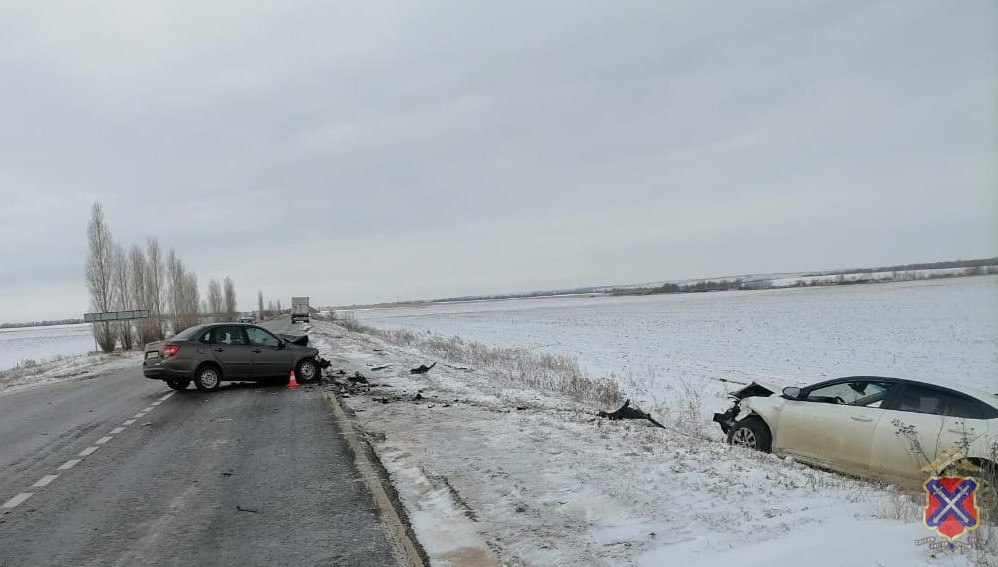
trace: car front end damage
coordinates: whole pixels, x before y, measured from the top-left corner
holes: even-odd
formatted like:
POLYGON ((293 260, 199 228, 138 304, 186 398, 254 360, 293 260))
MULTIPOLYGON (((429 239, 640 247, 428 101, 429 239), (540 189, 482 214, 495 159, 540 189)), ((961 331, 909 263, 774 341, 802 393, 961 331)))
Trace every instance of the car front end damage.
POLYGON ((715 413, 713 417, 713 421, 719 424, 724 434, 727 435, 738 420, 739 416, 742 412, 742 401, 747 398, 754 397, 768 397, 774 394, 777 390, 776 388, 768 385, 753 382, 739 389, 728 394, 732 401, 732 405, 724 412, 715 413))

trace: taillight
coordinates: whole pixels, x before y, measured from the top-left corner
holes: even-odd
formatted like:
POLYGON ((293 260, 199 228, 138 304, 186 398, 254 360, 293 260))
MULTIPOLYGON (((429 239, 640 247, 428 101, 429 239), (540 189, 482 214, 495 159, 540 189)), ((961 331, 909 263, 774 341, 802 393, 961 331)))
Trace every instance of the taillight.
POLYGON ((163 347, 164 358, 174 357, 180 350, 182 346, 173 344, 168 344, 163 347))

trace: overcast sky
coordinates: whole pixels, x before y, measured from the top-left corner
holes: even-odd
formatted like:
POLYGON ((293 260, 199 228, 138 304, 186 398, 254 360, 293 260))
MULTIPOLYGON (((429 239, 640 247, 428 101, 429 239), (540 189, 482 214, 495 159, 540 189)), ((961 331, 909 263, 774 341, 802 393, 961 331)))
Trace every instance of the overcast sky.
POLYGON ((102 202, 115 240, 128 246, 154 235, 198 274, 203 294, 209 278, 232 276, 242 310, 254 308, 258 288, 269 300, 309 294, 314 305, 360 303, 750 273, 853 267, 998 256, 998 112, 998 9, 994 0, 814 2, 577 1, 231 2, 0 2, 0 322, 81 316, 89 308, 84 273, 89 206, 102 202))

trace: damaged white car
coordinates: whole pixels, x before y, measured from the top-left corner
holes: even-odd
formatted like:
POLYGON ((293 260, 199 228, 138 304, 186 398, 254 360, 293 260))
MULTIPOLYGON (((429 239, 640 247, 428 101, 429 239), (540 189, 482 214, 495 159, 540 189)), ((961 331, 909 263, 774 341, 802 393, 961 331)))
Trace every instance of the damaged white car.
POLYGON ((982 508, 995 510, 998 504, 998 395, 969 388, 939 385, 902 379, 870 376, 856 376, 834 379, 802 388, 794 387, 783 388, 782 395, 774 395, 775 389, 755 382, 731 394, 735 404, 725 412, 714 415, 731 444, 794 458, 801 462, 851 475, 908 485, 919 485, 929 476, 921 469, 951 449, 959 450, 977 470, 970 473, 981 481, 977 499, 982 508))

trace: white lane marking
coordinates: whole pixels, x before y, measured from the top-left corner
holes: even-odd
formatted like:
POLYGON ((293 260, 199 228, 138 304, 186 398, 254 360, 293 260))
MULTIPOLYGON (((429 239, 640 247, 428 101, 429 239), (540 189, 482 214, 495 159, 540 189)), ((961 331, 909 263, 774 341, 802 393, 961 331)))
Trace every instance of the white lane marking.
POLYGON ((117 427, 113 429, 110 432, 111 435, 116 435, 123 432, 126 429, 123 427, 117 427))
POLYGON ((135 419, 139 419, 145 416, 145 412, 141 412, 136 414, 132 417, 135 419))
POLYGON ((44 487, 48 485, 57 478, 60 476, 58 475, 47 475, 38 480, 34 485, 33 483, 32 488, 44 487))
POLYGON ((135 423, 136 419, 129 419, 129 420, 124 421, 122 425, 127 426, 129 426, 135 423))
POLYGON ((159 399, 160 401, 164 401, 168 399, 174 395, 176 393, 172 392, 160 397, 159 399))
POLYGON ((101 438, 94 443, 97 445, 101 445, 106 443, 112 440, 112 437, 108 436, 106 436, 101 438))
POLYGON ((9 500, 0 507, 1 508, 13 508, 19 505, 31 497, 35 493, 20 493, 9 500))
POLYGON ((85 457, 90 455, 94 453, 99 448, 95 446, 92 446, 85 449, 79 453, 79 456, 85 457))
POLYGON ((155 407, 151 406, 145 408, 141 411, 145 412, 149 412, 155 409, 155 407))
POLYGON ((76 465, 82 461, 82 459, 70 459, 56 470, 67 470, 72 468, 76 465))
POLYGON ((154 406, 158 406, 164 402, 160 401, 155 401, 157 402, 153 402, 149 405, 154 406))

